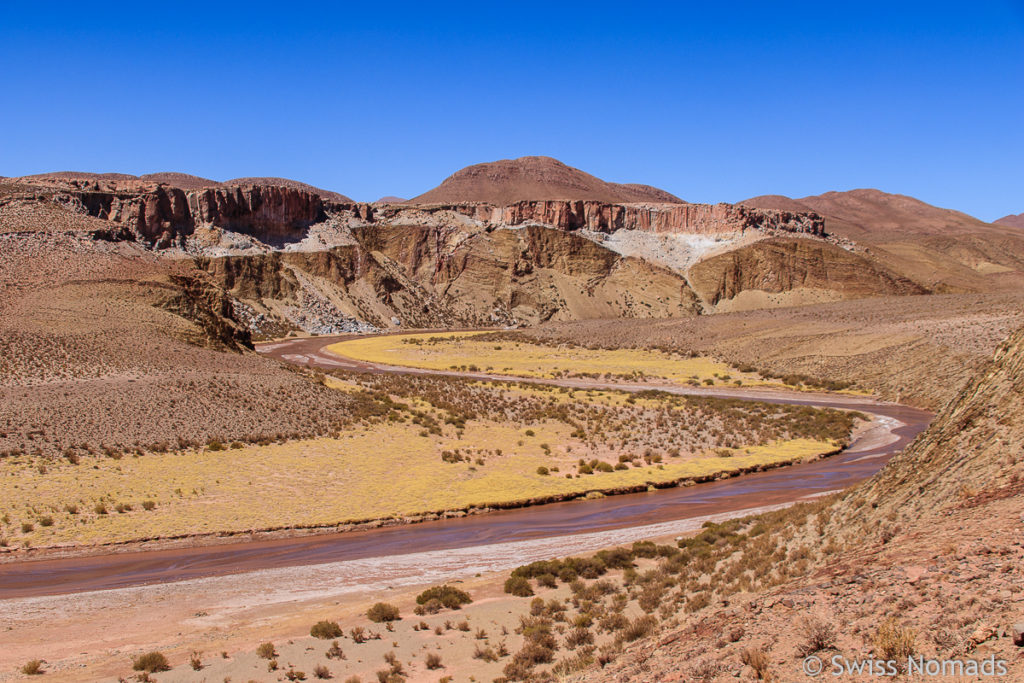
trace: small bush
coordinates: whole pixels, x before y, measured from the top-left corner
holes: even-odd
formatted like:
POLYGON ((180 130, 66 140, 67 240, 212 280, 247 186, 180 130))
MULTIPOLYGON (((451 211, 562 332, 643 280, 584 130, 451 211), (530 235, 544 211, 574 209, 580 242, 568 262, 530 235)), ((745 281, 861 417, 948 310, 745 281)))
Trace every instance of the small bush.
POLYGON ((153 651, 134 658, 132 661, 133 666, 133 670, 151 673, 166 671, 171 668, 165 656, 161 652, 153 651))
POLYGON ((265 659, 270 660, 277 656, 276 648, 272 642, 264 642, 257 648, 256 652, 259 657, 265 659))
POLYGON ((836 631, 831 624, 815 617, 809 617, 802 620, 799 627, 799 631, 806 641, 798 646, 797 652, 800 657, 806 657, 817 652, 829 649, 834 645, 836 638, 836 631))
POLYGON ((498 661, 498 656, 492 648, 486 645, 476 644, 472 657, 475 659, 479 659, 486 662, 493 662, 498 661))
POLYGON ((535 594, 528 579, 520 576, 511 576, 506 581, 504 585, 504 591, 507 593, 517 597, 529 597, 535 594))
POLYGON ((49 527, 54 524, 54 520, 52 516, 47 515, 39 518, 39 522, 40 526, 45 527, 49 527))
POLYGON ((343 631, 337 622, 324 620, 318 622, 310 629, 310 636, 320 639, 335 639, 343 636, 343 631))
POLYGON ((367 612, 367 616, 373 623, 389 622, 399 620, 400 616, 399 609, 395 606, 387 603, 379 602, 370 607, 367 612))
POLYGON ((142 506, 144 510, 149 511, 155 509, 156 505, 155 501, 150 500, 142 501, 142 506))
POLYGON ((433 587, 424 591, 417 596, 416 601, 419 605, 424 605, 428 603, 432 600, 437 600, 443 607, 451 609, 459 609, 462 605, 472 603, 472 598, 468 593, 452 586, 443 585, 433 587))
POLYGON ((327 651, 325 655, 328 659, 335 659, 342 660, 346 659, 344 653, 340 647, 338 642, 339 641, 335 640, 327 651))
POLYGON ((436 599, 431 599, 424 603, 416 606, 414 609, 414 614, 422 616, 428 614, 435 614, 441 611, 444 607, 441 601, 435 598, 436 599))
POLYGON ((40 675, 44 673, 43 666, 44 660, 34 659, 23 665, 20 670, 23 675, 40 675))
POLYGON ((322 665, 316 665, 313 671, 314 677, 318 679, 328 679, 332 678, 332 673, 326 666, 322 665))
POLYGON ((741 660, 745 665, 749 666, 753 669, 758 680, 765 680, 767 675, 769 664, 769 659, 767 653, 761 649, 746 648, 741 653, 741 660))
POLYGON ((443 667, 442 660, 441 656, 436 653, 428 653, 425 659, 425 665, 427 669, 431 670, 435 670, 443 667))
POLYGON ((189 663, 192 669, 196 671, 202 670, 203 666, 201 658, 201 653, 197 651, 193 651, 190 656, 189 663))
POLYGON ((895 660, 904 662, 915 654, 915 632, 911 629, 900 626, 895 619, 889 619, 880 626, 873 638, 874 651, 880 654, 884 660, 895 660))
POLYGON ((285 678, 290 681, 300 681, 306 679, 306 675, 304 672, 295 670, 290 668, 285 674, 285 678))
POLYGON ((104 503, 100 502, 94 506, 94 510, 95 514, 100 515, 107 515, 108 511, 104 503))
POLYGON ((366 642, 367 638, 365 631, 362 627, 354 627, 350 632, 350 636, 356 644, 361 644, 366 642))
POLYGON ((536 471, 538 475, 545 476, 549 475, 550 473, 548 468, 544 466, 539 466, 536 471))
POLYGON ((31 533, 34 529, 34 524, 26 522, 21 524, 21 533, 31 533))
POLYGON ((657 619, 652 615, 645 615, 637 618, 628 624, 620 633, 619 638, 623 641, 630 642, 646 636, 651 633, 657 623, 657 619))

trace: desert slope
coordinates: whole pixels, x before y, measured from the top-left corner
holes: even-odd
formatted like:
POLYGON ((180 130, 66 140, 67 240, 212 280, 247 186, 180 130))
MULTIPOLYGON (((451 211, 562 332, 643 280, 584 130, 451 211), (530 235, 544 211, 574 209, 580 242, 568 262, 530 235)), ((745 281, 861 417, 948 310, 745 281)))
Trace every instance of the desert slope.
POLYGON ((1024 213, 1014 215, 1008 215, 995 221, 994 224, 1024 229, 1024 213))
POLYGON ((793 199, 778 195, 764 195, 739 202, 750 207, 816 212, 824 216, 827 232, 863 245, 877 262, 931 291, 944 292, 1014 291, 1024 285, 1024 233, 1007 224, 990 224, 958 211, 933 206, 911 197, 868 188, 793 199))
POLYGON ((605 181, 549 157, 535 156, 473 165, 456 172, 435 188, 408 201, 413 204, 439 204, 481 202, 502 206, 520 201, 535 200, 594 200, 611 203, 650 202, 683 202, 678 197, 654 187, 636 184, 618 184, 605 181))
MULTIPOLYGON (((896 670, 906 671, 917 658, 967 662, 1002 661, 996 680, 1021 680, 1024 667, 1016 634, 1024 601, 1019 595, 1024 551, 1019 544, 1021 499, 1024 494, 1024 328, 1011 335, 999 348, 989 366, 939 414, 931 427, 870 480, 837 498, 708 529, 702 534, 718 540, 716 547, 734 547, 696 571, 712 579, 706 585, 693 576, 693 587, 709 586, 715 595, 692 606, 688 597, 686 613, 663 630, 632 644, 601 669, 594 665, 574 681, 636 681, 798 680, 807 657, 819 657, 830 674, 835 664, 874 658, 893 662, 896 670)), ((961 675, 928 676, 941 681, 964 680, 961 675)), ((864 680, 852 674, 840 680, 864 680)), ((685 573, 678 581, 687 589, 685 573)))

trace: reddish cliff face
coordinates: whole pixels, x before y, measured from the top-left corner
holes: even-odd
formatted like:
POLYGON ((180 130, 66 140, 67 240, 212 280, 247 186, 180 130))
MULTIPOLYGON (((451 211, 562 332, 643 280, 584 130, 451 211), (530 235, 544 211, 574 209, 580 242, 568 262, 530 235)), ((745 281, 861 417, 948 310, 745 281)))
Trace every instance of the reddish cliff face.
POLYGON ((542 201, 525 201, 503 206, 482 203, 426 205, 407 207, 399 205, 380 207, 358 204, 336 206, 356 211, 372 220, 400 222, 403 214, 412 211, 432 213, 453 212, 496 225, 512 226, 535 223, 547 225, 564 230, 586 229, 591 231, 609 233, 622 229, 666 233, 714 234, 739 233, 749 230, 781 231, 820 236, 825 235, 823 218, 811 212, 797 212, 724 204, 613 204, 597 201, 546 200, 542 201))
POLYGON ((88 189, 60 193, 55 200, 73 209, 120 225, 133 237, 159 247, 169 246, 176 238, 190 234, 200 225, 211 225, 268 239, 285 239, 297 237, 307 226, 325 217, 321 197, 313 193, 288 187, 260 186, 209 188, 188 192, 164 184, 142 190, 88 189))
POLYGON ((306 191, 276 186, 248 186, 215 189, 209 188, 197 192, 189 193, 188 200, 192 216, 197 224, 207 224, 249 234, 266 237, 287 238, 295 236, 296 232, 323 218, 324 212, 322 201, 319 196, 306 191))

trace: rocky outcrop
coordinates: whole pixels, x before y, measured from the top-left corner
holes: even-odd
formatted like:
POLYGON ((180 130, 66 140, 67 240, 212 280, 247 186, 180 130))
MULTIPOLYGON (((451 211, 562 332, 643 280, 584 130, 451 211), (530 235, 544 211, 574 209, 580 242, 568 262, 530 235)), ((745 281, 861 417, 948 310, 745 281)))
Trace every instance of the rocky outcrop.
POLYGON ((194 221, 198 224, 210 225, 273 240, 294 238, 297 232, 324 218, 323 202, 319 196, 306 191, 276 186, 246 186, 214 189, 210 188, 188 194, 188 204, 194 221))
POLYGON ((825 235, 824 220, 815 213, 757 208, 726 204, 682 204, 670 203, 614 204, 597 201, 548 200, 544 201, 524 201, 504 206, 481 203, 424 205, 413 207, 394 205, 364 209, 361 205, 341 205, 348 209, 370 215, 372 220, 398 222, 415 212, 432 214, 451 212, 496 226, 516 226, 528 224, 541 224, 565 230, 586 230, 609 233, 622 229, 664 233, 682 233, 712 235, 742 233, 749 230, 789 232, 817 236, 825 235))
POLYGON ((126 237, 132 237, 156 247, 165 247, 190 234, 199 226, 214 226, 251 235, 269 242, 296 239, 313 223, 325 218, 322 200, 317 194, 288 187, 258 186, 211 188, 189 191, 165 185, 158 185, 149 189, 124 191, 97 187, 61 192, 53 197, 54 201, 74 211, 106 220, 122 227, 126 237))
POLYGON ((845 298, 885 295, 924 294, 926 290, 906 279, 860 256, 824 241, 779 238, 765 240, 708 258, 694 265, 689 272, 690 282, 702 299, 711 305, 730 299, 747 290, 775 293, 790 291, 799 288, 831 291, 845 298))

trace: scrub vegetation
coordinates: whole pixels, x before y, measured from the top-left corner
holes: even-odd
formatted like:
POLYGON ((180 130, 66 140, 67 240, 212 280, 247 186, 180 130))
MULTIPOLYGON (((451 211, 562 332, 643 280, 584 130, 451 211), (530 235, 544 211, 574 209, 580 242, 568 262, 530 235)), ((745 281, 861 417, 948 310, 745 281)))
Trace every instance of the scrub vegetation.
POLYGON ((0 532, 10 548, 107 543, 249 530, 332 526, 387 518, 413 520, 447 511, 479 510, 678 484, 814 458, 842 447, 858 417, 855 413, 705 397, 685 397, 658 392, 587 391, 537 385, 398 375, 337 375, 318 379, 330 392, 344 397, 352 412, 343 426, 319 439, 269 441, 259 444, 213 440, 204 447, 162 451, 75 452, 75 457, 7 456, 0 484, 0 532))

